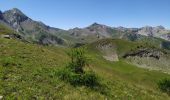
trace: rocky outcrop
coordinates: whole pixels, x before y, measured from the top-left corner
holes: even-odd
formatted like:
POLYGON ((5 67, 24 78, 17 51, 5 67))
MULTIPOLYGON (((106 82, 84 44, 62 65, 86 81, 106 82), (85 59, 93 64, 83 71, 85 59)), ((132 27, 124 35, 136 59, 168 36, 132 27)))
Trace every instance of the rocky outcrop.
POLYGON ((0 35, 1 39, 2 38, 10 39, 12 37, 9 35, 0 35))
POLYGON ((140 49, 135 51, 131 51, 131 52, 124 55, 123 58, 129 63, 131 63, 139 67, 146 68, 152 70, 157 70, 161 71, 166 72, 166 73, 170 71, 170 64, 169 60, 170 58, 170 54, 164 51, 157 50, 157 49, 152 48, 148 49, 150 48, 146 49, 140 49))
POLYGON ((160 58, 160 57, 165 53, 157 50, 151 49, 139 49, 141 50, 134 51, 130 53, 125 54, 123 57, 124 58, 132 57, 136 56, 141 57, 148 57, 153 58, 159 60, 160 58))
POLYGON ((137 33, 142 35, 154 37, 161 38, 167 40, 167 38, 168 38, 166 34, 168 34, 170 31, 165 29, 163 26, 152 27, 150 26, 145 26, 147 27, 140 28, 138 32, 137 33))
POLYGON ((2 12, 0 10, 0 20, 4 19, 3 18, 2 12))
POLYGON ((139 28, 138 34, 139 34, 147 36, 153 36, 154 32, 153 31, 153 27, 147 26, 145 27, 144 27, 140 29, 139 28))
POLYGON ((102 43, 95 47, 102 53, 104 59, 108 60, 109 61, 119 61, 118 55, 116 51, 116 47, 113 45, 115 44, 109 43, 105 42, 107 43, 102 43))
POLYGON ((161 35, 161 39, 162 38, 166 40, 170 41, 170 33, 165 34, 161 35))
POLYGON ((22 40, 23 39, 22 36, 21 36, 18 34, 4 34, 0 35, 1 38, 12 39, 18 39, 22 40))
POLYGON ((0 100, 4 99, 3 98, 3 96, 0 96, 0 100))

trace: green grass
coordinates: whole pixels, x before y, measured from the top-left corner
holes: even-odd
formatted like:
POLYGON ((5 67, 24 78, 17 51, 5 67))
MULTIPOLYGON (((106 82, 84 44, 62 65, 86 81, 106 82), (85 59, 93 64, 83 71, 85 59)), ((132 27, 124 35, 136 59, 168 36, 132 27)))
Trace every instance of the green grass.
POLYGON ((152 48, 150 49, 155 48, 160 49, 160 48, 153 45, 141 42, 135 42, 119 39, 102 39, 104 40, 100 40, 98 41, 87 45, 91 50, 97 52, 95 51, 100 51, 96 49, 96 46, 103 45, 112 44, 120 57, 126 53, 132 51, 139 49, 139 47, 146 48, 152 48))
MULTIPOLYGON (((90 49, 89 51, 90 55, 93 55, 93 60, 94 60, 93 62, 94 66, 98 66, 98 67, 94 69, 98 69, 102 71, 105 71, 105 73, 109 73, 113 75, 114 78, 118 77, 124 80, 126 80, 134 83, 137 84, 141 85, 145 87, 145 85, 148 89, 148 87, 155 88, 156 88, 156 82, 160 80, 159 79, 166 77, 169 77, 169 75, 156 71, 150 71, 146 69, 139 68, 133 65, 127 63, 122 59, 119 60, 121 61, 115 62, 106 61, 99 53, 94 53, 94 51, 90 49)), ((119 48, 121 48, 120 46, 119 48)))
MULTIPOLYGON (((45 100, 50 99, 81 100, 103 100, 107 98, 110 100, 115 99, 123 100, 127 99, 132 100, 166 100, 170 99, 167 94, 160 92, 156 85, 158 80, 166 77, 170 77, 169 75, 159 72, 155 71, 151 71, 144 69, 138 68, 130 64, 127 64, 123 59, 118 62, 111 62, 104 60, 100 54, 96 49, 91 46, 88 47, 88 53, 92 59, 91 63, 89 67, 93 69, 101 79, 100 78, 100 82, 106 85, 107 94, 102 94, 101 92, 93 90, 84 86, 76 87, 62 81, 54 74, 60 67, 64 67, 69 60, 65 52, 69 49, 66 48, 47 46, 46 47, 34 44, 30 44, 10 39, 0 39, 0 94, 6 99, 29 99, 27 100, 34 99, 43 99, 45 100)), ((123 53, 123 44, 121 49, 119 47, 120 53, 123 53)))
POLYGON ((12 34, 15 32, 13 31, 12 30, 8 28, 3 25, 0 24, 0 35, 5 34, 9 34, 7 35, 12 34))

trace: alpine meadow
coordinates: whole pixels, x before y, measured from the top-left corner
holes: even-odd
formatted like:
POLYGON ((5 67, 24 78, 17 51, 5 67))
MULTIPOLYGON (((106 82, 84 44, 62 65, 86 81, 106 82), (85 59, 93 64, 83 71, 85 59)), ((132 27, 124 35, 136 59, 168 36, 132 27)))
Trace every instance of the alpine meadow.
POLYGON ((13 1, 7 0, 3 0, 0 4, 0 100, 170 100, 170 29, 168 21, 170 22, 170 13, 169 0, 149 0, 131 0, 127 1, 123 0, 117 1, 119 0, 86 0, 88 1, 79 0, 65 1, 67 0, 35 1, 31 0, 29 1, 19 0, 13 1), (58 26, 61 28, 56 28, 58 26))

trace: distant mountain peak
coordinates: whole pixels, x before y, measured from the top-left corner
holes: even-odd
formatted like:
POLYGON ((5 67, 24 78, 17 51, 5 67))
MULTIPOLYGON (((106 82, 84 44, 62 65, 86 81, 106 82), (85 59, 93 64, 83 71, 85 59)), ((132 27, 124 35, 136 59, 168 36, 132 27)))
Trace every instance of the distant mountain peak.
POLYGON ((100 24, 96 22, 94 22, 94 23, 89 26, 92 27, 100 27, 101 26, 102 27, 107 25, 100 24))
POLYGON ((143 27, 141 28, 154 28, 151 26, 147 25, 143 27))
POLYGON ((101 24, 94 22, 96 23, 91 24, 88 28, 111 28, 111 27, 101 24))
POLYGON ((18 28, 19 24, 24 21, 28 19, 29 19, 23 12, 16 8, 13 8, 13 9, 5 11, 4 13, 3 11, 3 20, 5 21, 13 27, 16 28, 18 28))
POLYGON ((163 30, 166 28, 164 26, 160 25, 156 27, 163 30))
POLYGON ((126 28, 122 26, 119 26, 114 28, 121 29, 126 29, 126 28))
POLYGON ((80 30, 82 28, 76 27, 74 28, 70 30, 80 30))
POLYGON ((12 10, 11 8, 11 11, 20 12, 22 11, 17 8, 13 8, 12 10))
POLYGON ((154 29, 155 28, 163 30, 165 29, 165 27, 161 25, 155 27, 149 26, 145 26, 141 28, 150 29, 154 29))
POLYGON ((4 13, 10 13, 11 15, 15 15, 26 16, 22 11, 17 8, 13 8, 13 9, 5 11, 4 13))
POLYGON ((95 22, 91 25, 89 26, 95 26, 102 25, 97 23, 97 22, 95 22))
POLYGON ((17 8, 13 8, 10 10, 21 11, 17 8))

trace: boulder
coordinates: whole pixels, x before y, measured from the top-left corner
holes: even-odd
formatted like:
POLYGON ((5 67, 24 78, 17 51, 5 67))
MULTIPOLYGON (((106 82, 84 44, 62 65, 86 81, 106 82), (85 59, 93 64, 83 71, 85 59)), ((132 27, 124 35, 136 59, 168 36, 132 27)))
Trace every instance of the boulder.
POLYGON ((11 38, 10 35, 1 35, 1 39, 2 38, 10 39, 11 38))

